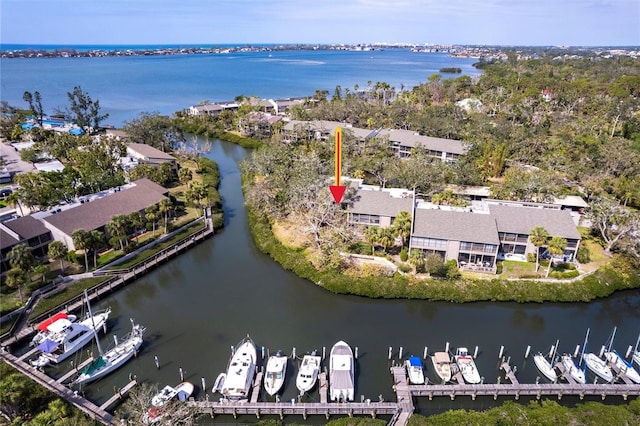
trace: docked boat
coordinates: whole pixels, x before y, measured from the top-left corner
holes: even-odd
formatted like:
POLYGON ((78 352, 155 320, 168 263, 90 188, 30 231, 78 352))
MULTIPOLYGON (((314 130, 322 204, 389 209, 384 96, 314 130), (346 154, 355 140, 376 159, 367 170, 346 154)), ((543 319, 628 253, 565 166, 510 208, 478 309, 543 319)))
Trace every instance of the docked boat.
POLYGON ((248 335, 237 346, 230 359, 225 378, 220 393, 226 398, 234 400, 246 399, 249 395, 255 372, 257 355, 255 345, 248 335))
POLYGON ((37 331, 36 335, 32 339, 30 345, 35 346, 39 345, 45 338, 49 337, 50 334, 54 334, 67 327, 77 320, 76 316, 63 311, 57 313, 50 318, 40 323, 36 327, 37 331))
POLYGON ((457 366, 459 370, 462 375, 465 382, 471 384, 477 384, 481 382, 481 378, 478 371, 472 356, 468 354, 468 349, 465 347, 458 348, 454 357, 457 366))
POLYGON ((593 353, 588 353, 583 357, 587 367, 595 374, 606 382, 608 383, 613 382, 614 376, 611 370, 605 361, 595 354, 593 353))
POLYGON ((425 379, 424 375, 423 364, 421 358, 416 356, 410 356, 405 362, 405 364, 410 383, 418 385, 425 383, 425 379))
POLYGON ((300 392, 302 394, 311 390, 315 386, 320 369, 321 357, 317 355, 315 351, 310 354, 304 355, 296 379, 296 386, 300 392))
POLYGON ((561 358, 561 362, 565 370, 565 374, 569 374, 574 381, 581 384, 585 384, 586 382, 585 373, 584 369, 580 365, 575 363, 575 361, 572 356, 568 354, 564 354, 561 358))
POLYGON ((608 351, 604 353, 605 360, 611 365, 615 366, 616 370, 620 372, 620 374, 626 377, 631 381, 637 384, 640 384, 640 375, 633 366, 632 362, 627 362, 621 354, 614 350, 612 351, 608 351))
POLYGON ((167 385, 158 393, 152 397, 151 406, 147 411, 143 417, 143 424, 151 424, 159 421, 164 417, 165 413, 162 407, 171 401, 176 398, 182 402, 186 401, 192 394, 194 390, 194 385, 189 382, 183 382, 174 387, 167 385))
POLYGON ((278 351, 277 354, 269 357, 267 362, 264 383, 265 390, 270 395, 275 395, 282 388, 286 374, 286 371, 288 358, 283 355, 281 351, 278 351))
POLYGON ((540 352, 533 356, 534 362, 540 373, 544 375, 547 379, 554 383, 556 382, 558 378, 557 374, 553 365, 555 354, 559 341, 557 341, 550 351, 550 359, 546 359, 548 358, 540 352))
POLYGON ((435 352, 431 358, 434 369, 436 373, 443 383, 449 382, 452 376, 451 369, 451 361, 450 356, 448 352, 435 352))
POLYGON ((139 324, 135 324, 131 319, 132 330, 122 341, 118 342, 114 335, 115 346, 103 353, 98 340, 97 335, 95 335, 100 355, 88 365, 76 379, 73 383, 77 385, 91 382, 105 376, 114 371, 126 363, 139 349, 143 342, 143 335, 146 328, 139 324))
POLYGON ((354 397, 354 360, 353 353, 349 345, 343 341, 338 341, 332 348, 330 354, 329 370, 330 400, 335 401, 353 401, 354 397))
POLYGON ((214 383, 214 385, 212 389, 212 393, 221 392, 226 376, 226 373, 220 373, 217 377, 214 383))
POLYGON ((110 308, 95 314, 88 315, 83 321, 77 322, 71 322, 68 318, 61 318, 47 325, 47 335, 36 347, 40 352, 38 357, 30 362, 35 368, 41 368, 51 364, 58 364, 68 358, 90 342, 99 330, 105 328, 107 320, 111 312, 110 308))

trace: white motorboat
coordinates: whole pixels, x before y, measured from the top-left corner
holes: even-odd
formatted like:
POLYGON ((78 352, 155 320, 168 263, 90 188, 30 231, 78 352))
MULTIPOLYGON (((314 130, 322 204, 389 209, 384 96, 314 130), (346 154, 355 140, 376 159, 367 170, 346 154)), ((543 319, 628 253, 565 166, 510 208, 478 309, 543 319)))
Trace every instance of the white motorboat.
POLYGON ((42 342, 46 338, 62 329, 67 327, 76 321, 77 317, 74 315, 61 311, 46 320, 40 323, 35 327, 38 331, 31 341, 30 346, 36 346, 42 342))
POLYGON ((134 323, 131 318, 132 330, 120 343, 114 335, 115 346, 105 352, 102 351, 96 334, 96 340, 100 356, 91 362, 74 381, 73 383, 77 385, 91 382, 109 374, 125 364, 139 349, 143 342, 143 335, 146 327, 134 323))
POLYGON ((296 379, 296 385, 301 394, 310 391, 316 383, 320 369, 321 357, 316 355, 315 350, 310 354, 304 355, 296 379))
POLYGON ((212 393, 221 392, 226 376, 226 373, 220 373, 217 377, 214 383, 214 385, 212 389, 212 393))
POLYGON ((554 383, 556 382, 558 378, 557 374, 553 365, 555 354, 559 341, 557 341, 555 346, 553 346, 550 352, 550 359, 548 360, 546 356, 539 352, 534 357, 534 362, 540 373, 544 375, 547 379, 554 383))
POLYGON ((267 362, 264 380, 264 385, 266 392, 270 395, 275 395, 282 388, 286 374, 286 370, 288 358, 283 355, 281 351, 278 351, 277 354, 269 357, 267 362))
POLYGON ((477 384, 481 382, 481 378, 478 371, 472 356, 468 354, 468 349, 465 347, 458 348, 454 357, 456 363, 462 375, 465 382, 471 384, 477 384))
POLYGON ((569 374, 577 383, 584 384, 586 383, 585 373, 583 368, 576 364, 572 356, 568 354, 565 354, 561 357, 561 361, 565 371, 565 374, 569 374))
POLYGON ((225 398, 236 400, 244 399, 248 398, 255 372, 257 355, 255 345, 248 335, 237 346, 230 359, 227 370, 225 379, 220 392, 225 398))
POLYGON ((353 353, 349 345, 343 341, 339 341, 331 348, 329 367, 330 400, 335 401, 353 401, 354 397, 354 360, 353 353))
POLYGON ((616 370, 633 382, 640 385, 640 374, 634 368, 632 363, 625 360, 618 352, 614 350, 615 351, 608 351, 604 353, 604 357, 609 364, 615 366, 616 370))
POLYGON ((165 413, 162 407, 177 397, 182 402, 186 401, 192 394, 194 390, 194 385, 189 382, 183 382, 174 387, 167 385, 161 389, 161 391, 152 397, 151 406, 147 411, 143 417, 143 423, 146 424, 155 423, 159 421, 164 417, 165 413))
POLYGON ((109 308, 94 315, 90 314, 83 321, 77 322, 71 322, 68 318, 64 319, 59 319, 47 326, 47 336, 35 347, 40 351, 40 355, 34 360, 30 361, 33 366, 37 368, 41 368, 51 364, 58 364, 66 359, 75 353, 91 341, 96 333, 101 329, 106 328, 106 323, 111 311, 109 308))
POLYGON ((451 360, 450 356, 448 352, 435 352, 431 358, 434 369, 439 378, 445 383, 450 381, 452 376, 451 369, 451 360))
POLYGON ((406 367, 410 383, 418 385, 420 384, 424 384, 425 380, 422 360, 416 356, 410 356, 405 362, 406 367))

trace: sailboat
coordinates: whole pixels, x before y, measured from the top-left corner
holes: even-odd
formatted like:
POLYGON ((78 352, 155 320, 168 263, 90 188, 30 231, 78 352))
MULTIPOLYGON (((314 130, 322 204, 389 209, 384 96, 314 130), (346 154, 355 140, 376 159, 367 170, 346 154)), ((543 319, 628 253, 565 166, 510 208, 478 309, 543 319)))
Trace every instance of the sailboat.
POLYGON ((636 384, 640 384, 640 374, 633 368, 633 364, 625 360, 623 356, 619 354, 616 350, 611 349, 617 328, 618 327, 614 327, 610 341, 606 351, 605 350, 604 356, 607 361, 610 365, 615 366, 616 370, 619 371, 619 374, 623 375, 636 384))
POLYGON ((566 373, 568 373, 577 383, 586 384, 585 369, 582 365, 585 349, 587 344, 587 340, 589 332, 589 328, 586 334, 581 353, 580 357, 580 361, 576 365, 574 358, 569 354, 565 354, 561 357, 561 361, 564 367, 566 373))
POLYGON ((597 355, 593 353, 586 353, 584 356, 584 360, 588 368, 596 375, 604 380, 608 383, 613 382, 614 376, 611 370, 605 361, 597 355))
POLYGON ((639 349, 640 341, 640 334, 639 334, 632 357, 633 362, 635 362, 640 368, 640 353, 639 349))
MULTIPOLYGON (((114 335, 115 346, 107 351, 103 352, 96 332, 94 334, 100 356, 90 363, 74 381, 73 384, 78 385, 96 380, 114 371, 128 361, 138 350, 142 344, 145 327, 135 323, 131 318, 132 330, 120 343, 114 335)), ((90 307, 88 303, 89 312, 90 307)))
POLYGON ((539 371, 543 374, 546 378, 555 383, 558 377, 553 365, 554 360, 559 341, 558 339, 554 347, 553 345, 549 355, 551 360, 547 360, 546 356, 539 352, 534 356, 534 362, 539 371))

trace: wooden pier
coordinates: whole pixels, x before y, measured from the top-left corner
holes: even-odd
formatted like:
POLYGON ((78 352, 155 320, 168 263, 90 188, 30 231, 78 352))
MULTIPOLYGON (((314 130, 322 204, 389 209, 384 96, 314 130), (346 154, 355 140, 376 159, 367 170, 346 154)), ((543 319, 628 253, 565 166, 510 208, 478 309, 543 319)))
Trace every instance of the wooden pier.
POLYGON ((122 400, 131 389, 137 385, 137 381, 135 379, 130 381, 127 385, 120 389, 118 389, 116 393, 104 403, 99 408, 106 411, 110 409, 115 405, 122 400))

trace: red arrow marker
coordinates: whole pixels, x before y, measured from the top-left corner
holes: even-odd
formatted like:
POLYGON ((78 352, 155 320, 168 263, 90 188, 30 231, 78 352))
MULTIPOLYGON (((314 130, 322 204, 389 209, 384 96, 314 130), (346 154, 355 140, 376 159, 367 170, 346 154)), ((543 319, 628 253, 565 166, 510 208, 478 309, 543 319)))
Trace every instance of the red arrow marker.
POLYGON ((346 186, 340 185, 341 175, 341 160, 342 130, 339 126, 335 131, 335 185, 329 186, 330 191, 336 203, 339 204, 346 190, 346 186))

